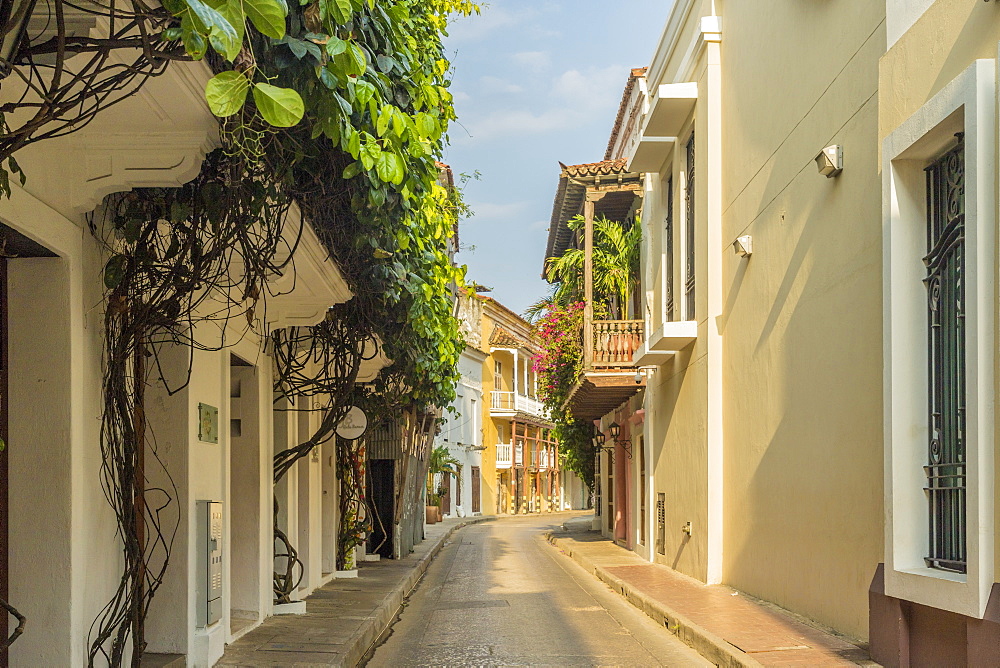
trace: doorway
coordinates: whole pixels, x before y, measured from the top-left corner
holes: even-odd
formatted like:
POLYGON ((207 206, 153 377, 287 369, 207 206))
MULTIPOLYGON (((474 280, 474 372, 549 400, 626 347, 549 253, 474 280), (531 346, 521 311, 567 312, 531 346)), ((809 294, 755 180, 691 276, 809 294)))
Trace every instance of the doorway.
POLYGON ((481 513, 481 470, 479 466, 471 466, 470 470, 471 474, 471 513, 476 514, 481 513))
POLYGON ((260 399, 257 371, 253 365, 236 355, 230 355, 230 470, 231 489, 230 510, 231 554, 230 589, 230 635, 236 638, 262 619, 262 593, 266 587, 261 575, 261 525, 263 504, 261 478, 261 462, 260 399))
POLYGON ((368 461, 367 476, 367 496, 372 522, 367 545, 368 552, 376 554, 385 559, 392 559, 394 555, 393 530, 395 490, 395 459, 372 459, 368 461))

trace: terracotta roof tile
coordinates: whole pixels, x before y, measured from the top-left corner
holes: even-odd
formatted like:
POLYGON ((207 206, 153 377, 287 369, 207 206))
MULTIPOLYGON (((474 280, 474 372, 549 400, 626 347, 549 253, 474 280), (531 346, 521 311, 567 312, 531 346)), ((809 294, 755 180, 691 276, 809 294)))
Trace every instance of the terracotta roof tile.
POLYGON ((605 156, 606 160, 611 158, 612 151, 619 132, 626 116, 628 103, 637 79, 645 77, 648 67, 632 68, 628 81, 626 84, 615 121, 611 132, 609 141, 605 156))
POLYGON ((626 166, 627 160, 623 158, 615 160, 606 160, 598 162, 567 166, 560 162, 562 169, 562 176, 575 177, 580 177, 606 175, 625 173, 627 172, 626 166))
POLYGON ((490 339, 490 346, 509 348, 525 348, 529 347, 526 342, 498 325, 495 327, 490 339))

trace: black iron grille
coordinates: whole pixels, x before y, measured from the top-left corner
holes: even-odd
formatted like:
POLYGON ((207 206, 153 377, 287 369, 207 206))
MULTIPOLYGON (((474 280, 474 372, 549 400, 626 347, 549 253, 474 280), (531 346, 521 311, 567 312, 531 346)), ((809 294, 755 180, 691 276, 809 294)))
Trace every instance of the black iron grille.
POLYGON ((967 569, 966 538, 966 427, 964 283, 964 229, 965 209, 964 186, 964 144, 960 133, 957 145, 926 168, 927 184, 927 255, 923 260, 928 272, 925 279, 928 310, 929 436, 926 492, 929 504, 929 555, 925 560, 929 567, 964 573, 967 569))
POLYGON ((695 136, 693 131, 686 147, 686 202, 686 218, 685 222, 686 232, 685 236, 686 252, 685 288, 685 320, 695 320, 695 180, 695 136))

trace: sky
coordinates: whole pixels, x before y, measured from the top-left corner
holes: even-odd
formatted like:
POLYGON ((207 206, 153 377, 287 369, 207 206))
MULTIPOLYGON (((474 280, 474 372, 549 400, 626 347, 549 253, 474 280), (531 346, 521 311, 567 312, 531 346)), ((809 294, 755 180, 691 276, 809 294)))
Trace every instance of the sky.
POLYGON ((461 224, 459 262, 469 266, 467 281, 494 288, 488 294, 518 313, 547 293, 547 284, 540 278, 550 217, 560 171, 559 160, 567 165, 602 161, 630 68, 648 65, 672 4, 670 0, 487 0, 481 15, 453 21, 445 45, 454 68, 452 88, 458 120, 452 124, 445 159, 456 175, 479 173, 465 184, 463 195, 475 214, 461 224))

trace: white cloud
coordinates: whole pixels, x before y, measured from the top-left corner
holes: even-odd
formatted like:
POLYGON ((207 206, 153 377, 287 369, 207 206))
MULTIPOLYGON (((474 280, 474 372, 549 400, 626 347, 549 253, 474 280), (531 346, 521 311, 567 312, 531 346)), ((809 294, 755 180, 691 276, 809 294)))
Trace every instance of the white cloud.
MULTIPOLYGON (((481 116, 470 110, 463 112, 463 120, 473 139, 478 140, 527 135, 575 129, 603 119, 607 121, 607 128, 610 133, 614 112, 627 78, 629 70, 621 65, 582 70, 571 69, 546 82, 543 90, 548 91, 548 95, 536 94, 531 98, 536 104, 532 107, 501 108, 491 105, 491 110, 481 116)), ((524 95, 517 99, 523 103, 524 95)))
POLYGON ((460 102, 464 102, 468 101, 472 99, 470 95, 462 91, 452 90, 453 101, 457 103, 460 102))
POLYGON ((516 65, 534 72, 539 72, 548 68, 551 63, 551 58, 549 53, 544 51, 522 51, 512 55, 511 58, 516 65))
POLYGON ((523 23, 536 14, 532 9, 513 12, 490 6, 484 6, 481 14, 458 18, 449 24, 447 40, 449 44, 470 43, 480 42, 499 30, 508 29, 523 23))
POLYGON ((480 78, 479 83, 481 92, 485 94, 510 94, 523 92, 524 89, 520 86, 500 77, 491 76, 487 75, 480 78))

